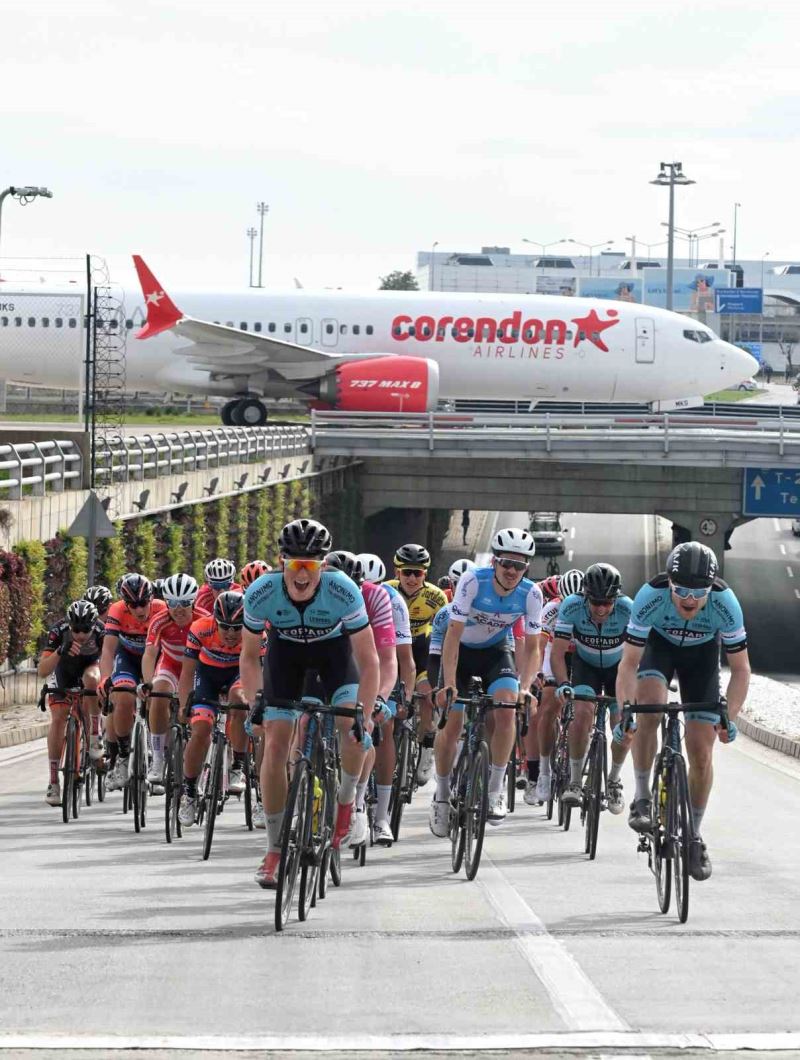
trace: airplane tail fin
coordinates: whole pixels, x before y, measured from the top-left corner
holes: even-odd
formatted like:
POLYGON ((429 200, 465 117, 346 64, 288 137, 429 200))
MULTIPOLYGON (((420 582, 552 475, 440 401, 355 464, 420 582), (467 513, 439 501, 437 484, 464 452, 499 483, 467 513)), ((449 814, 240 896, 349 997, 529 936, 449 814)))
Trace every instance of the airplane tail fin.
POLYGON ((156 279, 140 255, 133 255, 133 259, 144 297, 147 314, 147 319, 141 330, 137 333, 136 338, 143 339, 151 337, 171 328, 183 318, 184 314, 177 308, 156 279))

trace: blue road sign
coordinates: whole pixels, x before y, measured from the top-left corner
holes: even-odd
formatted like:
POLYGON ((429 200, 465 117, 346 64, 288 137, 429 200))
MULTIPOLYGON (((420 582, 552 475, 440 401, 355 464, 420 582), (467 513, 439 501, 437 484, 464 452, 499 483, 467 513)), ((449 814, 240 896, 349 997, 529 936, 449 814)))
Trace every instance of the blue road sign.
POLYGON ((784 468, 745 468, 743 476, 743 514, 753 516, 772 516, 790 518, 800 518, 800 469, 784 468))
POLYGON ((719 314, 751 314, 760 315, 763 311, 763 288, 743 288, 715 288, 715 312, 719 314))
POLYGON ((745 349, 752 354, 761 365, 762 362, 762 352, 763 354, 762 344, 758 342, 738 342, 739 346, 745 349))

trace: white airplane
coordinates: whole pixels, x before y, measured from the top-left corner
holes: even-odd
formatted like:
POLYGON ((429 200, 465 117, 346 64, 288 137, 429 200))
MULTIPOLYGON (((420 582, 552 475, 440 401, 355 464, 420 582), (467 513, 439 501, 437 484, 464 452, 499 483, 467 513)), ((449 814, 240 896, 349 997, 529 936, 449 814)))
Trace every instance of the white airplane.
MULTIPOLYGON (((353 411, 430 411, 443 398, 585 401, 652 402, 657 409, 701 404, 703 395, 739 383, 756 372, 758 364, 748 353, 719 339, 709 327, 693 319, 645 305, 564 296, 385 291, 365 294, 249 291, 243 294, 187 292, 172 300, 139 255, 133 258, 143 292, 119 323, 139 342, 128 342, 126 379, 128 388, 230 396, 222 411, 222 422, 255 425, 266 422, 265 397, 291 397, 324 407, 353 411)), ((74 354, 65 357, 57 338, 77 340, 74 328, 39 328, 31 301, 9 312, 0 291, 0 379, 73 387, 81 367, 74 354)), ((45 297, 45 291, 36 287, 25 298, 45 297)))

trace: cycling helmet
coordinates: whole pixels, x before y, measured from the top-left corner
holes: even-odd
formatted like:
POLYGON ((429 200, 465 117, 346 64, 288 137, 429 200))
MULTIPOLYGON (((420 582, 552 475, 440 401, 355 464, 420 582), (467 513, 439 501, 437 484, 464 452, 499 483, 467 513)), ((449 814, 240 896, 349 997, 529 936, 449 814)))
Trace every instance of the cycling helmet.
POLYGON ((152 583, 153 598, 159 600, 164 600, 164 587, 165 579, 161 578, 157 579, 154 579, 152 583))
POLYGON ((128 606, 137 607, 147 605, 153 598, 153 586, 147 578, 138 573, 128 573, 121 579, 119 592, 121 597, 128 606))
POLYGON ((184 573, 178 573, 162 581, 163 597, 168 607, 187 607, 193 605, 199 590, 197 582, 191 575, 184 573))
POLYGON ((437 587, 443 590, 451 590, 455 587, 452 578, 448 575, 444 575, 438 579, 437 583, 437 587))
POLYGON ((581 592, 584 580, 584 576, 583 572, 577 569, 571 569, 560 576, 558 583, 558 595, 563 599, 570 595, 576 594, 581 592))
POLYGON ((476 569, 476 564, 467 558, 463 558, 453 562, 449 568, 449 576, 454 586, 463 574, 476 569))
POLYGON ((269 564, 262 560, 254 560, 247 563, 242 569, 239 576, 240 583, 246 588, 250 586, 255 580, 264 574, 271 572, 272 568, 269 564))
POLYGON ((678 545, 671 551, 667 559, 666 572, 671 582, 677 585, 688 588, 711 588, 718 574, 719 568, 717 558, 711 548, 699 542, 690 541, 678 545))
POLYGON ((307 518, 299 518, 285 525, 281 531, 278 542, 279 552, 285 556, 292 557, 322 558, 330 550, 332 543, 332 538, 328 529, 316 520, 307 518))
POLYGON ((88 601, 94 605, 99 613, 107 611, 113 601, 113 596, 110 590, 106 587, 102 585, 93 585, 88 588, 84 595, 84 600, 88 601))
POLYGON ((552 575, 539 582, 539 587, 542 592, 543 596, 545 602, 549 602, 557 598, 559 594, 558 591, 559 576, 552 575))
POLYGON ((375 583, 379 583, 386 579, 386 569, 382 560, 376 554, 361 553, 358 557, 362 564, 364 571, 364 579, 375 583))
POLYGON ((492 552, 496 555, 503 552, 507 552, 524 556, 530 559, 535 556, 535 541, 529 531, 519 528, 507 528, 497 532, 492 539, 491 546, 492 552))
POLYGON ((73 632, 90 632, 98 618, 98 611, 94 604, 85 599, 80 599, 71 603, 67 610, 67 618, 70 628, 73 632))
POLYGON ((243 593, 229 590, 221 593, 214 602, 213 615, 218 624, 233 627, 242 627, 244 620, 244 598, 243 593))
POLYGON ((590 599, 601 600, 611 600, 621 595, 621 575, 617 568, 608 563, 598 562, 588 567, 585 573, 583 583, 583 595, 590 599))
POLYGON ((326 557, 326 565, 334 569, 340 570, 350 578, 359 586, 364 580, 364 569, 359 557, 351 552, 344 550, 337 550, 329 553, 326 557))
POLYGON ((235 564, 230 560, 223 558, 216 558, 206 564, 204 570, 205 578, 208 583, 221 583, 223 582, 232 583, 236 572, 235 564))
POLYGON ((404 545, 397 549, 393 561, 396 568, 411 567, 428 569, 431 563, 431 556, 427 549, 423 546, 413 543, 409 543, 404 545))

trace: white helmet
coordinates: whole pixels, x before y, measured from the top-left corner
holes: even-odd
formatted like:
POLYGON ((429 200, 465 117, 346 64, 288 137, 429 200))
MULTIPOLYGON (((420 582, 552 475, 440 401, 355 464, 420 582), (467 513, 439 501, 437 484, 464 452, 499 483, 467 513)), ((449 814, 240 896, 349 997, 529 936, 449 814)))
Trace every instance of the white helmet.
POLYGON ((457 583, 459 579, 463 574, 476 569, 476 564, 467 558, 463 558, 453 562, 449 568, 448 573, 453 583, 457 583))
POLYGON ((386 569, 382 560, 375 554, 362 553, 357 556, 363 567, 365 580, 375 583, 379 583, 385 580, 386 576, 386 569))
POLYGON ((204 572, 207 582, 232 582, 236 573, 236 565, 231 561, 224 558, 215 558, 205 565, 204 572))
POLYGON ((535 554, 535 540, 527 530, 513 527, 498 531, 494 536, 491 543, 492 553, 497 554, 503 552, 508 552, 521 555, 531 559, 535 554))
POLYGON ((562 599, 567 597, 567 596, 580 593, 583 587, 584 577, 583 572, 578 569, 570 569, 560 576, 558 584, 558 594, 562 599))
POLYGON ((163 598, 169 608, 193 605, 198 592, 198 583, 191 575, 184 573, 177 573, 164 580, 162 587, 163 598))

